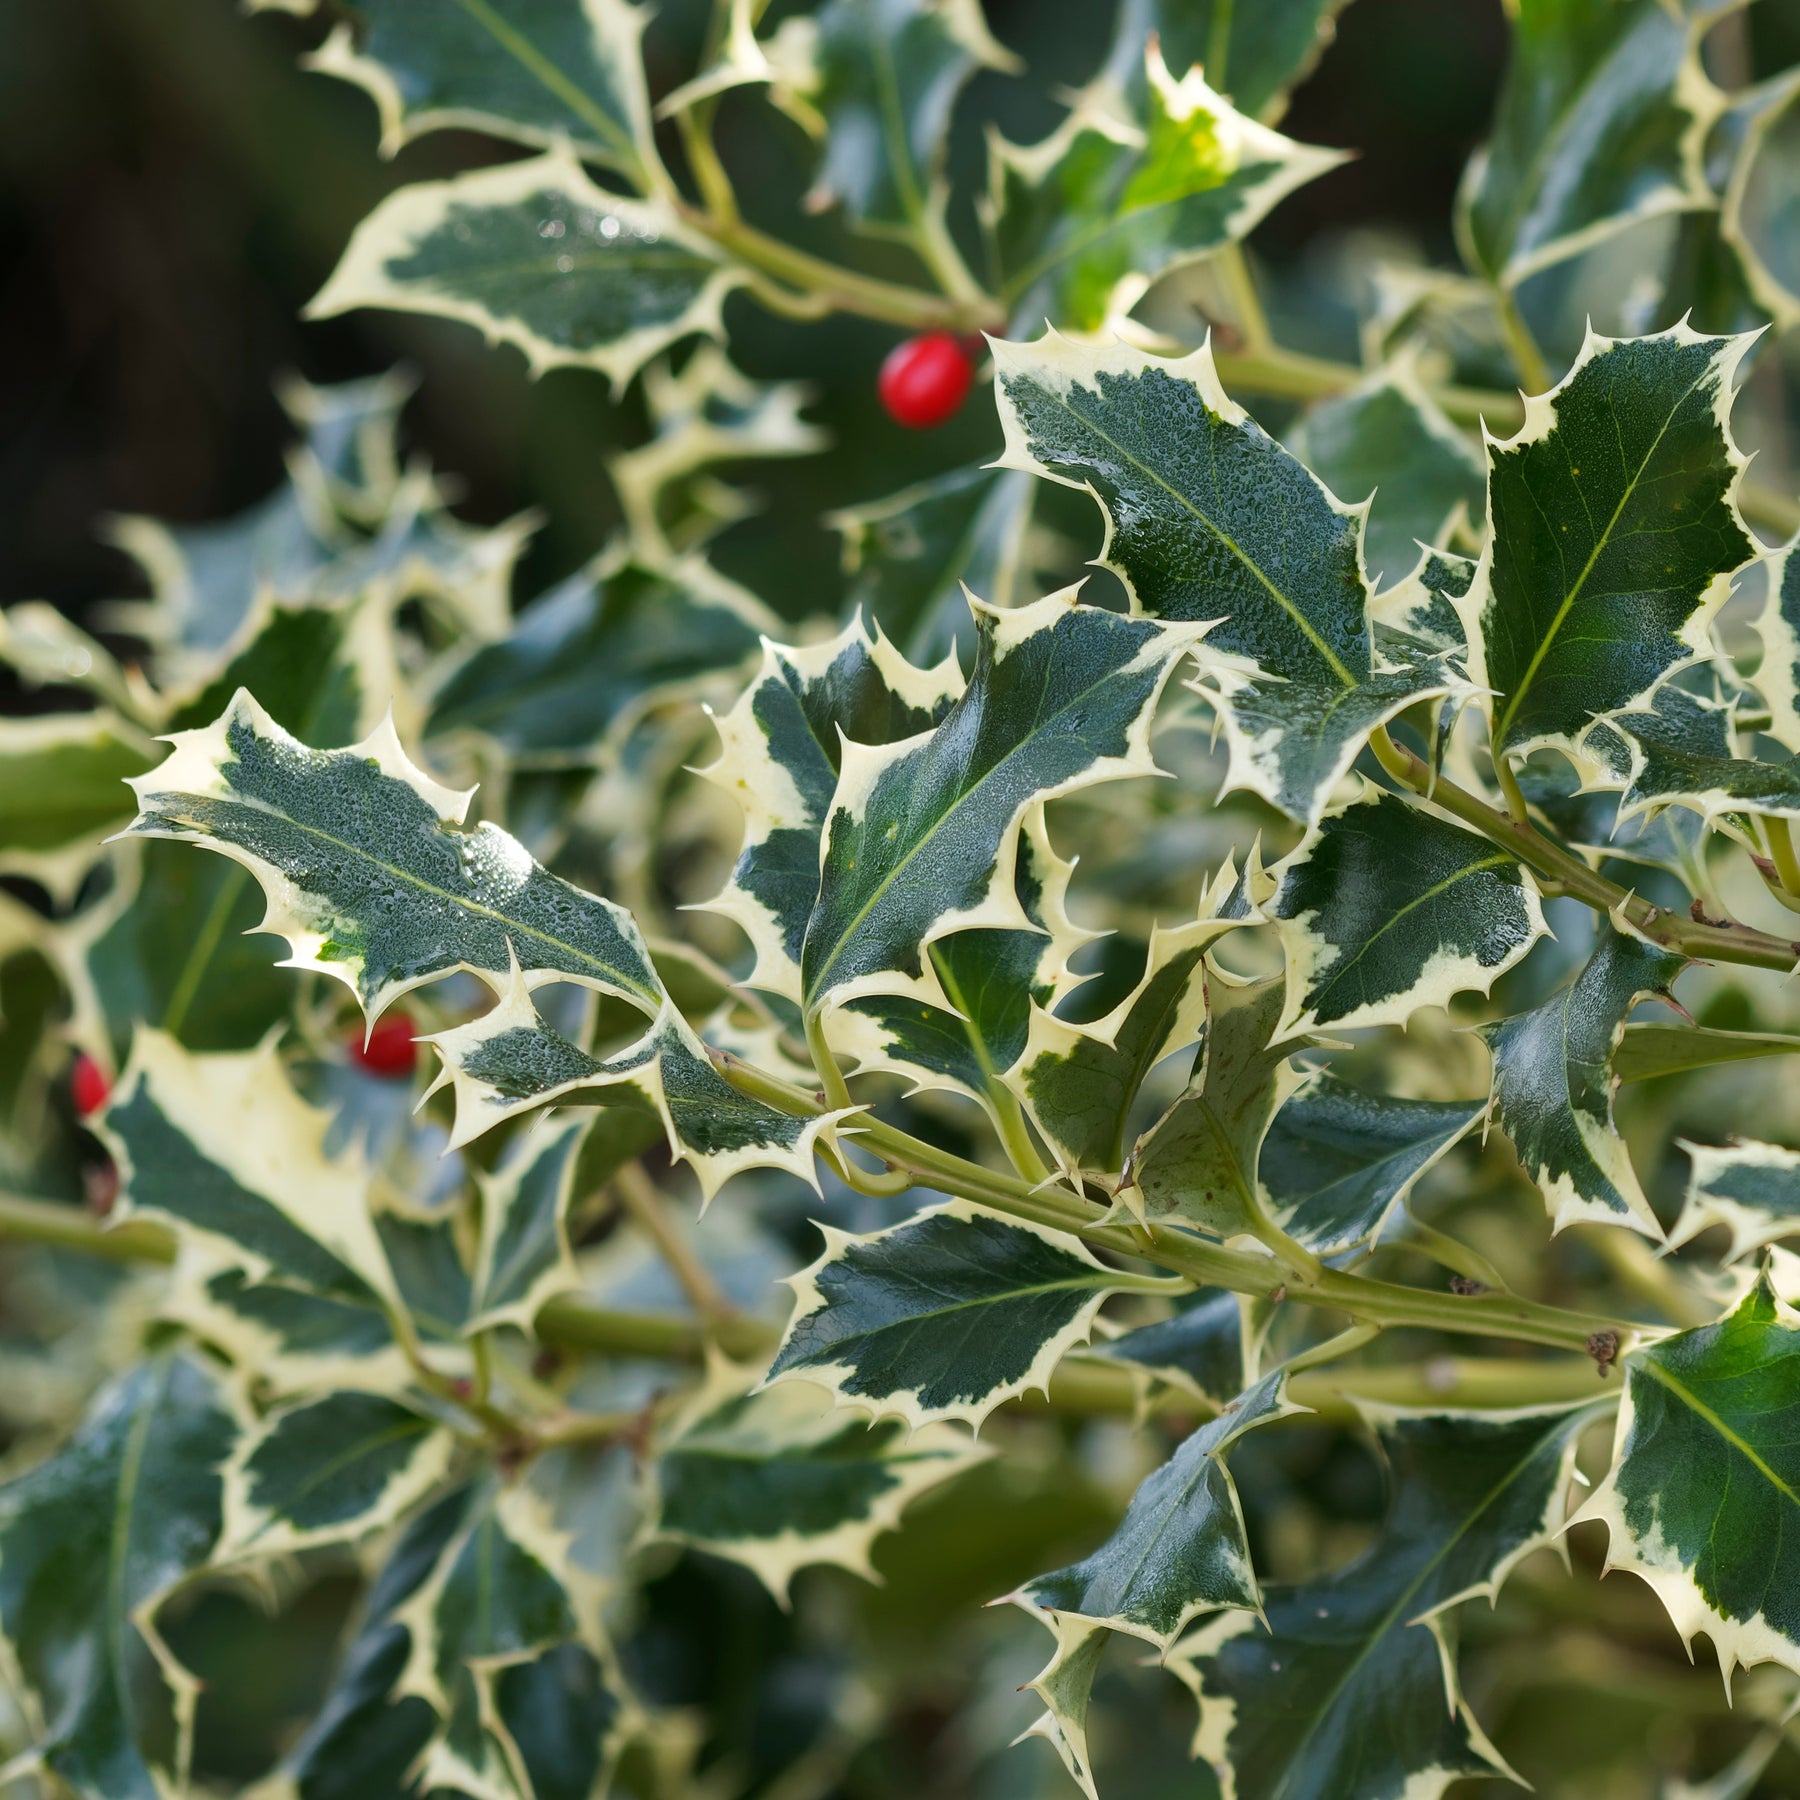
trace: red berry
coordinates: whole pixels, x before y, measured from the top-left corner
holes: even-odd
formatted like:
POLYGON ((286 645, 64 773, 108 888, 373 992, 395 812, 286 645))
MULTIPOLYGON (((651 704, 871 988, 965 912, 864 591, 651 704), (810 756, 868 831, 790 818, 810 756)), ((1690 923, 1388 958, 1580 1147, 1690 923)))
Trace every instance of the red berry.
POLYGON ((78 1052, 71 1073, 71 1096, 78 1114, 85 1119, 105 1108, 110 1094, 111 1080, 97 1062, 85 1052, 78 1052))
POLYGON ((973 362, 961 339, 949 332, 939 331, 906 340, 889 353, 879 373, 878 392, 883 405, 896 422, 913 430, 938 426, 954 416, 967 396, 973 377, 973 362))
POLYGON ((378 1021, 369 1032, 366 1041, 353 1035, 349 1047, 352 1059, 369 1072, 381 1077, 394 1078, 409 1076, 414 1069, 417 1055, 412 1020, 404 1012, 390 1014, 378 1021))

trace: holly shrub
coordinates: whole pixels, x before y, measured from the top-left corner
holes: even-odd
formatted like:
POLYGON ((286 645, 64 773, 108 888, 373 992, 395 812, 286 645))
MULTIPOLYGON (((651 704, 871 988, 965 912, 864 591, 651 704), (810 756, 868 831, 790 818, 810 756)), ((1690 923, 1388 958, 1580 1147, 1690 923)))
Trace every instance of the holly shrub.
POLYGON ((3 728, 6 1423, 15 1448, 0 1496, 0 1615, 17 1704, 0 1722, 11 1793, 370 1800, 1090 1795, 1409 1800, 1530 1780, 1551 1796, 1795 1795, 1800 1613, 1800 1167, 1800 557, 1790 429, 1800 309, 1800 68, 1765 67, 1776 0, 1516 0, 1500 102, 1456 203, 1457 271, 1360 240, 1272 280, 1243 241, 1286 195, 1341 163, 1276 124, 1332 25, 1330 0, 1122 0, 1111 46, 1037 142, 988 124, 983 181, 949 179, 982 99, 1034 81, 968 0, 721 3, 701 65, 646 81, 643 10, 616 0, 262 0, 314 20, 312 68, 367 90, 387 149, 457 126, 463 172, 399 185, 358 227, 311 313, 383 307, 463 322, 532 365, 641 384, 643 429, 609 464, 625 524, 599 558, 541 594, 511 592, 530 521, 475 527, 397 436, 406 378, 289 389, 288 479, 247 513, 206 527, 114 521, 153 592, 78 627, 44 603, 5 615, 4 658, 67 703, 3 728), (903 340, 858 378, 921 431, 963 409, 979 458, 839 512, 849 603, 749 592, 708 551, 757 501, 782 523, 784 462, 825 448, 805 391, 734 367, 726 324, 763 308, 801 323, 857 314, 903 340), (804 213, 770 208, 754 145, 801 134, 816 174, 804 213))

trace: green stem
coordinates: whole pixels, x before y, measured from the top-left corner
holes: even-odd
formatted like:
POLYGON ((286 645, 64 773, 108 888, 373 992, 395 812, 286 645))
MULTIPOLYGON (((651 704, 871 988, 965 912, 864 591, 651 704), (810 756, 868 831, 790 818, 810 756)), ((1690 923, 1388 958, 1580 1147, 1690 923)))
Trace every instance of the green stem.
POLYGON ((1413 1248, 1441 1266, 1481 1284, 1490 1290, 1502 1292, 1509 1291, 1506 1281, 1492 1262, 1476 1250, 1457 1239, 1414 1219, 1405 1238, 1396 1243, 1395 1248, 1413 1248))
POLYGON ((1650 940, 1681 955, 1790 973, 1800 961, 1800 943, 1732 922, 1709 924, 1651 905, 1605 877, 1526 822, 1518 822, 1441 775, 1434 777, 1426 762, 1393 740, 1384 728, 1376 730, 1370 744, 1383 768, 1407 789, 1421 796, 1550 878, 1562 892, 1604 913, 1619 911, 1631 926, 1650 940))
POLYGON ((1276 348, 1272 331, 1242 245, 1233 241, 1217 253, 1217 261, 1227 289, 1235 321, 1247 350, 1253 354, 1266 354, 1276 348))
POLYGON ((1786 818, 1771 816, 1765 820, 1772 860, 1782 887, 1789 896, 1800 899, 1800 859, 1797 855, 1790 824, 1786 818))
POLYGON ((1546 392, 1553 384, 1549 369, 1541 349, 1518 308, 1515 295, 1509 290, 1496 285, 1493 290, 1496 314, 1510 354, 1526 390, 1534 395, 1546 392))
POLYGON ((1380 1335, 1380 1327, 1372 1325, 1356 1325, 1288 1359, 1282 1366, 1292 1376, 1337 1360, 1362 1348, 1380 1335))

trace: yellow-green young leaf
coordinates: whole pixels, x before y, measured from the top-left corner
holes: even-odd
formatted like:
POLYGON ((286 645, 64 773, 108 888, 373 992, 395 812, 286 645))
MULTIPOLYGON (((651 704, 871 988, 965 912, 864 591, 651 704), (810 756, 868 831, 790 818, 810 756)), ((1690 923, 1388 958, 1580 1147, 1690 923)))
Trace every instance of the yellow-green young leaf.
POLYGON ((1458 205, 1458 233, 1471 266, 1508 287, 1642 219, 1717 204, 1701 166, 1706 137, 1724 102, 1699 65, 1699 39, 1708 27, 1742 0, 1694 6, 1667 5, 1660 0, 1625 0, 1599 7, 1565 5, 1561 0, 1522 0, 1514 14, 1513 52, 1490 141, 1469 163, 1458 205))
POLYGON ((100 840, 125 821, 131 809, 126 781, 154 765, 156 747, 133 726, 105 711, 0 720, 0 874, 20 876, 41 884, 60 907, 70 904, 83 879, 101 857, 100 840))
POLYGON ((1800 535, 1763 558, 1765 596, 1755 626, 1763 650, 1756 674, 1755 687, 1771 711, 1768 732, 1789 751, 1800 755, 1800 553, 1800 535))
POLYGON ((1200 653, 1206 696, 1216 709, 1230 748, 1229 786, 1254 791, 1297 819, 1313 823, 1370 732, 1413 701, 1467 687, 1443 656, 1427 653, 1412 661, 1378 661, 1372 643, 1361 543, 1365 507, 1346 507, 1223 393, 1208 350, 1171 362, 1119 347, 1085 349, 1052 333, 1033 344, 995 344, 999 405, 1007 443, 1001 463, 1092 492, 1107 516, 1103 563, 1126 583, 1136 613, 1176 621, 1216 621, 1200 653))
POLYGON ((1101 1305, 1111 1293, 1158 1285, 1101 1265, 1073 1236, 1042 1226, 1001 1218, 956 1199, 890 1228, 859 1238, 825 1226, 826 1250, 816 1262, 789 1280, 796 1296, 793 1316, 769 1371, 771 1383, 794 1379, 829 1388, 841 1404, 917 1426, 958 1418, 976 1427, 1002 1402, 1046 1383, 1065 1351, 1086 1340, 1101 1305))
POLYGON ((1671 1247, 1682 1245, 1712 1226, 1726 1227, 1731 1239, 1727 1260, 1734 1261, 1759 1248, 1800 1232, 1800 1154, 1771 1144, 1741 1141, 1724 1148, 1683 1143, 1693 1166, 1682 1210, 1668 1234, 1671 1247))
POLYGON ((1602 924, 1599 941, 1588 963, 1570 982, 1535 1010, 1480 1028, 1492 1054, 1494 1120, 1512 1141, 1522 1163, 1543 1192, 1556 1231, 1577 1220, 1626 1225, 1658 1240, 1663 1234, 1635 1175, 1625 1143, 1614 1127, 1612 1058, 1634 1005, 1650 996, 1665 997, 1686 959, 1602 924))
POLYGON ((1492 737, 1497 750, 1517 754, 1547 745, 1572 754, 1594 716, 1634 706, 1672 669, 1708 651, 1707 623, 1729 592, 1729 576, 1755 549, 1739 518, 1735 496, 1745 462, 1729 432, 1732 379, 1751 339, 1702 336, 1681 325, 1656 336, 1612 341, 1590 333, 1572 370, 1550 393, 1527 400, 1525 422, 1513 439, 1489 445, 1489 538, 1469 592, 1456 603, 1468 633, 1471 676, 1491 690, 1492 737))
POLYGON ((1314 1582, 1263 1588, 1264 1624, 1255 1614, 1231 1610, 1201 1624, 1169 1654, 1167 1665, 1193 1690, 1201 1708, 1195 1747, 1236 1800, 1289 1800, 1302 1795, 1378 1795, 1435 1800, 1457 1779, 1508 1773, 1464 1700, 1456 1677, 1448 1613, 1468 1599, 1493 1598, 1515 1564, 1560 1533, 1579 1433, 1594 1416, 1593 1406, 1492 1414, 1368 1411, 1386 1454, 1390 1484, 1389 1515, 1371 1549, 1339 1572, 1314 1582))
POLYGON ((929 734, 877 748, 846 741, 825 832, 818 891, 800 954, 801 998, 809 1013, 869 993, 908 994, 940 1005, 946 998, 925 950, 953 930, 1034 928, 1017 892, 1015 865, 1022 820, 1037 803, 1101 782, 1156 772, 1149 746, 1151 718, 1169 676, 1206 628, 1129 617, 1076 602, 1072 590, 1004 613, 974 601, 978 650, 968 686, 929 734))
POLYGON ((1523 866, 1492 843, 1413 803, 1375 791, 1327 816, 1272 873, 1282 880, 1269 909, 1285 953, 1287 992, 1281 1031, 1405 1023, 1420 1007, 1446 1007, 1459 991, 1489 992, 1496 978, 1523 958, 1546 930, 1534 879, 1523 866))
POLYGON ((361 1539, 402 1519, 447 1476, 456 1448, 455 1436, 440 1422, 388 1395, 345 1388, 274 1412, 242 1438, 224 1473, 223 1529, 214 1560, 235 1564, 254 1562, 318 1545, 361 1539))
POLYGON ((1674 804, 1694 811, 1709 823, 1721 814, 1740 813, 1787 819, 1800 817, 1800 757, 1765 762, 1737 754, 1734 708, 1687 693, 1670 681, 1637 708, 1609 714, 1606 721, 1629 745, 1630 775, 1617 812, 1621 821, 1674 804))
POLYGON ((399 0, 352 0, 348 18, 306 62, 308 67, 354 82, 372 95, 380 114, 384 156, 433 129, 463 128, 538 146, 568 141, 584 157, 638 178, 654 154, 640 42, 648 11, 619 0, 459 0, 458 4, 421 8, 399 0))
POLYGON ((362 1308, 397 1303, 396 1290, 368 1208, 368 1173, 358 1152, 326 1153, 331 1118, 302 1101, 287 1080, 272 1042, 248 1053, 193 1054, 162 1033, 140 1027, 130 1057, 96 1129, 119 1167, 121 1185, 115 1220, 147 1215, 163 1220, 214 1257, 254 1280, 271 1279, 362 1308))
POLYGON ((232 1449, 239 1426, 216 1379, 195 1356, 177 1349, 138 1363, 100 1393, 64 1447, 0 1487, 0 1628, 42 1720, 31 1746, 51 1772, 84 1800, 152 1800, 185 1784, 198 1682, 178 1663, 157 1634, 157 1613, 169 1594, 208 1561, 221 1525, 221 1465, 232 1449))
POLYGON ((568 1239, 567 1214, 577 1167, 592 1118, 578 1115, 542 1122, 516 1140, 495 1172, 477 1175, 481 1201, 481 1231, 467 1332, 509 1323, 528 1333, 539 1306, 552 1295, 580 1284, 568 1239))
POLYGON ((1721 234, 1736 256, 1751 296, 1783 332, 1800 325, 1800 261, 1793 242, 1792 209, 1796 169, 1800 167, 1800 68, 1790 68, 1734 96, 1720 135, 1729 135, 1732 160, 1721 211, 1721 234))
POLYGON ((1467 530, 1483 516, 1484 468, 1479 454, 1428 395, 1419 378, 1416 355, 1409 353, 1370 375, 1356 387, 1311 409, 1288 439, 1290 450, 1342 500, 1371 503, 1363 550, 1370 577, 1383 586, 1400 582, 1417 567, 1420 545, 1443 546, 1458 529, 1467 530))
POLYGON ((847 744, 901 744, 933 728, 964 690, 954 656, 930 669, 915 668, 878 630, 870 634, 859 615, 834 639, 805 649, 765 644, 762 668, 733 708, 718 722, 721 756, 703 772, 735 798, 744 813, 742 849, 725 890, 709 905, 742 927, 756 952, 749 985, 801 1000, 800 961, 808 923, 818 898, 821 839, 847 744))
POLYGON ((1735 1666, 1769 1660, 1800 1672, 1800 1470, 1795 1423, 1800 1413, 1800 1320, 1776 1295, 1765 1271, 1733 1311, 1717 1323, 1669 1336, 1629 1355, 1610 1474, 1576 1517, 1605 1520, 1609 1530, 1608 1568, 1625 1568, 1651 1585, 1686 1643, 1700 1630, 1710 1638, 1728 1683, 1735 1666))
POLYGON ((829 0, 799 28, 787 31, 774 45, 775 97, 821 144, 820 164, 809 201, 814 207, 841 201, 849 220, 861 227, 890 233, 916 229, 929 214, 941 224, 945 194, 943 176, 952 112, 960 89, 979 67, 1010 69, 1017 64, 988 32, 979 0, 829 0))
POLYGON ((651 1497, 642 1534, 646 1540, 682 1543, 743 1564, 785 1605, 792 1576, 802 1567, 832 1563, 874 1580, 870 1554, 875 1538, 896 1527, 910 1502, 989 1454, 952 1425, 934 1424, 910 1432, 894 1419, 869 1424, 809 1381, 791 1381, 748 1391, 754 1372, 719 1360, 660 1443, 651 1467, 651 1497))
POLYGON ((523 351, 534 374, 563 365, 596 368, 621 386, 655 353, 692 334, 720 336, 723 297, 744 278, 661 202, 629 200, 595 187, 566 148, 539 157, 396 190, 359 224, 338 267, 307 311, 315 319, 369 305, 459 320, 523 351))
POLYGON ((1274 1420, 1308 1411, 1287 1399, 1285 1375, 1278 1371, 1260 1381, 1185 1439, 1169 1459, 1137 1488, 1114 1535, 1081 1562, 1032 1579, 1016 1597, 1025 1604, 1066 1616, 1075 1615, 1142 1638, 1166 1651, 1197 1615, 1223 1608, 1261 1609, 1239 1497, 1224 1459, 1233 1443, 1246 1432, 1274 1420))
POLYGON ((1076 98, 1074 109, 1050 137, 1025 147, 990 134, 989 184, 982 214, 1000 276, 999 296, 1020 329, 1043 323, 1086 335, 1118 325, 1157 278, 1245 237, 1288 193, 1343 162, 1344 153, 1301 145, 1241 114, 1210 85, 1198 66, 1175 80, 1152 36, 1129 99, 1109 72, 1076 98))
POLYGON ((593 1057, 540 1018, 519 974, 499 1003, 480 1018, 430 1038, 444 1062, 438 1085, 451 1085, 457 1106, 451 1144, 459 1146, 518 1113, 553 1104, 618 1105, 642 1110, 661 1123, 672 1153, 692 1166, 706 1199, 733 1175, 751 1168, 779 1168, 814 1184, 813 1159, 818 1138, 836 1123, 837 1113, 800 1120, 738 1092, 717 1072, 704 1045, 669 1001, 640 1040, 611 1056, 593 1057))

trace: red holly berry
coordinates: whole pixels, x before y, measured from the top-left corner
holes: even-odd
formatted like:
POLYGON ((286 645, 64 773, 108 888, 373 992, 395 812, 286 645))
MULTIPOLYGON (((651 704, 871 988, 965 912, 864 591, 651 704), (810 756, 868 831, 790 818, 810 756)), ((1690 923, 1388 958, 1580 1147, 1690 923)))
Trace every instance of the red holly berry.
POLYGON ((886 410, 897 423, 914 430, 938 426, 954 416, 967 396, 973 377, 974 362, 964 341, 952 333, 939 331, 908 339, 890 352, 880 369, 878 393, 886 410))
POLYGON ((409 1076, 415 1067, 417 1053, 413 1032, 413 1022, 406 1013, 390 1013, 376 1023, 368 1033, 366 1041, 359 1035, 352 1035, 349 1048, 352 1059, 371 1073, 384 1078, 399 1078, 409 1076))
POLYGON ((72 1099, 79 1116, 86 1118, 100 1111, 107 1104, 111 1087, 110 1079, 97 1062, 85 1052, 78 1052, 72 1068, 70 1082, 72 1099))

